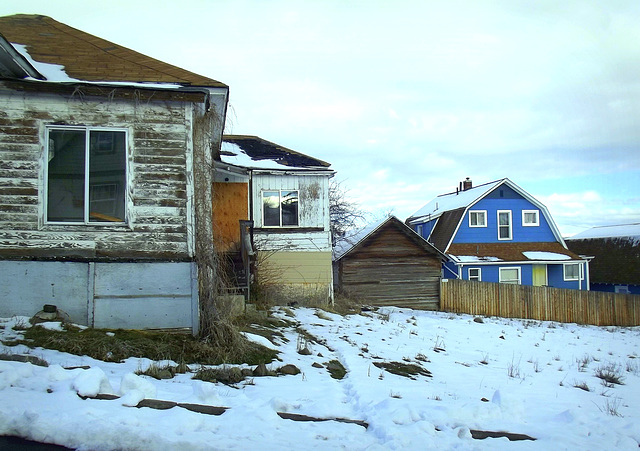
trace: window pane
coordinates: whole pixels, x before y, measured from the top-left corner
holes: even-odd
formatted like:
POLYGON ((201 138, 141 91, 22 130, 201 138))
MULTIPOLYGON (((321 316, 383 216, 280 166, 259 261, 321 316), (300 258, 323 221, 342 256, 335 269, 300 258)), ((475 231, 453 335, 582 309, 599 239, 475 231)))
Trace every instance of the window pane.
POLYGON ((117 222, 125 220, 125 191, 126 169, 126 149, 124 132, 100 131, 91 131, 90 138, 89 161, 90 165, 89 182, 89 217, 90 221, 105 222, 117 222))
POLYGON ((47 221, 58 222, 84 222, 84 205, 85 145, 85 132, 77 130, 50 130, 48 146, 47 199, 47 221))
POLYGON ((264 226, 280 226, 280 196, 279 198, 280 193, 277 191, 264 191, 263 194, 263 206, 264 226))
POLYGON ((579 265, 577 264, 571 264, 567 265, 564 265, 564 269, 565 277, 563 277, 567 280, 578 280, 579 278, 579 265))
POLYGON ((509 228, 504 226, 499 228, 499 237, 502 238, 509 238, 509 228))
POLYGON ((501 225, 508 226, 509 224, 509 214, 507 213, 499 213, 499 224, 501 225))
POLYGON ((298 191, 287 191, 282 193, 282 226, 298 226, 298 191))
POLYGON ((534 225, 538 224, 538 216, 537 212, 524 212, 524 223, 530 225, 534 225))
POLYGON ((485 224, 485 214, 483 213, 477 213, 477 225, 482 226, 486 225, 485 224))
POLYGON ((516 284, 520 283, 519 282, 519 270, 516 268, 500 268, 500 283, 516 284))

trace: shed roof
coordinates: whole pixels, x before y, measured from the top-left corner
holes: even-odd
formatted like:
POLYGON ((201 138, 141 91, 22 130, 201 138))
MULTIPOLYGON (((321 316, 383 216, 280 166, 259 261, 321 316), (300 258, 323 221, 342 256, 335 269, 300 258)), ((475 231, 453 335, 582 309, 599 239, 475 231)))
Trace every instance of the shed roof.
POLYGON ((256 136, 246 135, 224 135, 220 158, 221 162, 236 166, 253 169, 276 170, 309 170, 334 172, 329 168, 330 164, 318 159, 287 148, 256 136))
POLYGON ((446 256, 430 243, 420 236, 395 216, 389 216, 379 221, 371 224, 364 228, 358 233, 347 239, 340 242, 334 250, 334 260, 336 261, 346 256, 361 246, 369 239, 374 236, 385 227, 393 227, 400 231, 418 246, 430 254, 435 255, 439 258, 446 260, 446 256))
POLYGON ((173 83, 185 86, 194 86, 216 88, 228 88, 225 84, 215 80, 166 63, 71 27, 46 16, 19 14, 10 16, 0 17, 0 34, 18 50, 25 51, 29 54, 22 56, 28 61, 60 66, 67 79, 47 79, 47 81, 63 81, 68 82, 70 78, 76 81, 103 82, 173 83))

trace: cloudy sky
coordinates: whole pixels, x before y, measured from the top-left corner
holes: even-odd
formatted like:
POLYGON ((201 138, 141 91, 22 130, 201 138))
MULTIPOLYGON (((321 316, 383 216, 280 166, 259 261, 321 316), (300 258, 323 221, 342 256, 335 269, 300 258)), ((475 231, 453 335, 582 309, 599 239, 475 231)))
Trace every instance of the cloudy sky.
POLYGON ((0 14, 39 13, 148 55, 223 82, 230 86, 230 109, 226 126, 226 133, 252 134, 332 163, 349 195, 375 217, 391 211, 403 220, 437 195, 452 191, 467 176, 477 184, 507 177, 547 205, 563 233, 570 236, 591 226, 640 222, 640 1, 466 0, 440 1, 339 1, 137 0, 101 2, 62 0, 15 0, 0 3, 0 14))

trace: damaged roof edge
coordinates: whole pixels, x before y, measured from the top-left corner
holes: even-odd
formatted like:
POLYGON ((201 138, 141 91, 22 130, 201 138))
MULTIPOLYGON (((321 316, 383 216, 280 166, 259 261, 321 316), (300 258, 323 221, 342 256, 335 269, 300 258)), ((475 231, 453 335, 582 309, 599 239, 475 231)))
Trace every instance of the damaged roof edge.
POLYGON ((39 80, 45 80, 45 77, 37 71, 19 51, 0 33, 0 67, 6 70, 1 70, 0 73, 4 76, 12 75, 16 78, 25 78, 30 77, 39 80))

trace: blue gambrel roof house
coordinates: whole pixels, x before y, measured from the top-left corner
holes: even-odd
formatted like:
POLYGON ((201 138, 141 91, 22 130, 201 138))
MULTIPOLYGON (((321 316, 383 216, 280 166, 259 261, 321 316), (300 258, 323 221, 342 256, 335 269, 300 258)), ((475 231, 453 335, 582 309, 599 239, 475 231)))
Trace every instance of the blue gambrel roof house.
POLYGON ((567 247, 547 208, 524 190, 506 178, 473 187, 468 177, 454 192, 438 196, 408 218, 405 223, 447 256, 448 260, 443 267, 443 277, 470 280, 588 290, 589 286, 588 259, 571 252, 567 247))

